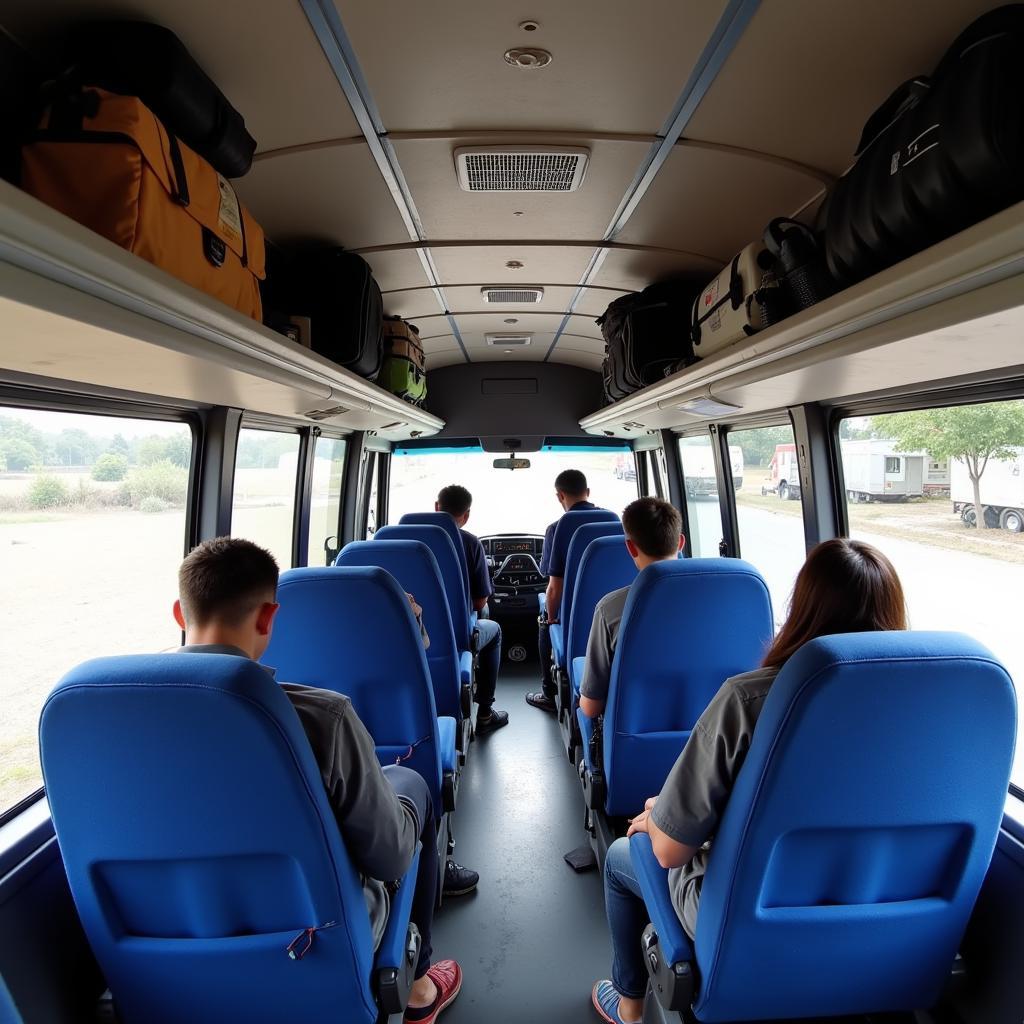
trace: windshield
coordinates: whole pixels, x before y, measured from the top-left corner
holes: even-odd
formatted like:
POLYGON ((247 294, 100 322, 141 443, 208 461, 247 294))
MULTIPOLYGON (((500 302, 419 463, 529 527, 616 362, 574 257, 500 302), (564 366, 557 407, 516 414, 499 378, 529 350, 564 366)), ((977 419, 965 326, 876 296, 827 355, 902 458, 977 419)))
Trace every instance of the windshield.
POLYGON ((391 464, 388 521, 396 524, 404 513, 433 510, 438 491, 448 484, 461 484, 473 495, 473 506, 467 528, 477 535, 505 533, 543 534, 547 526, 562 513, 554 493, 554 479, 564 469, 579 469, 586 475, 593 503, 621 514, 623 508, 638 496, 633 452, 560 450, 524 453, 531 463, 530 469, 494 470, 492 463, 500 454, 469 450, 460 452, 442 451, 418 451, 413 454, 394 453, 391 464))

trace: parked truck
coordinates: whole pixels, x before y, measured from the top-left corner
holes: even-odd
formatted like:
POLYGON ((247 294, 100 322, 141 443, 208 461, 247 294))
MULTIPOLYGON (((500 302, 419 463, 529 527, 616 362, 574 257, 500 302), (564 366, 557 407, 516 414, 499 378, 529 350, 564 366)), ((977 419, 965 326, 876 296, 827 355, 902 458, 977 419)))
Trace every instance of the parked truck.
POLYGON ((925 467, 928 457, 924 452, 901 452, 896 450, 896 441, 888 439, 842 440, 841 447, 844 481, 848 502, 901 501, 925 496, 925 467))
MULTIPOLYGON (((699 495, 717 495, 718 487, 713 454, 709 443, 691 445, 683 444, 680 448, 685 489, 687 497, 695 497, 699 495)), ((734 490, 739 491, 743 485, 744 459, 742 449, 735 445, 730 445, 728 450, 734 490)))
POLYGON ((795 443, 778 444, 769 463, 769 477, 762 485, 761 490, 762 495, 775 494, 782 500, 798 500, 801 495, 801 483, 795 443))
MULTIPOLYGON (((1017 532, 1024 530, 1024 447, 1016 447, 1013 459, 1003 460, 989 459, 978 483, 987 526, 1017 532)), ((952 461, 950 469, 950 492, 954 511, 967 525, 976 525, 976 518, 973 486, 964 460, 957 459, 952 461)))

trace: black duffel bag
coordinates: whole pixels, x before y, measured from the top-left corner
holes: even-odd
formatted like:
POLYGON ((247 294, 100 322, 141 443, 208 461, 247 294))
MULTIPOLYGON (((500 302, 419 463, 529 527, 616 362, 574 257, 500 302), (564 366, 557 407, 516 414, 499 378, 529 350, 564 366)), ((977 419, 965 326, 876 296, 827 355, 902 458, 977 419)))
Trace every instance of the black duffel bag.
POLYGON ((689 333, 689 316, 693 301, 700 291, 700 286, 688 282, 670 281, 649 286, 640 292, 627 295, 613 301, 597 321, 605 341, 606 351, 603 369, 605 398, 609 402, 616 401, 662 378, 667 367, 691 364, 695 359, 689 333))
POLYGON ((868 120, 858 147, 856 164, 837 182, 824 213, 826 258, 831 275, 842 285, 853 284, 991 215, 1024 198, 1024 4, 1014 4, 995 9, 973 22, 954 42, 931 77, 920 76, 902 84, 868 120))
POLYGON ((246 129, 244 119, 192 57, 175 34, 162 26, 137 21, 103 21, 84 24, 71 29, 65 54, 70 74, 83 85, 93 85, 119 94, 137 96, 171 132, 226 177, 242 177, 250 169, 257 144, 246 129))

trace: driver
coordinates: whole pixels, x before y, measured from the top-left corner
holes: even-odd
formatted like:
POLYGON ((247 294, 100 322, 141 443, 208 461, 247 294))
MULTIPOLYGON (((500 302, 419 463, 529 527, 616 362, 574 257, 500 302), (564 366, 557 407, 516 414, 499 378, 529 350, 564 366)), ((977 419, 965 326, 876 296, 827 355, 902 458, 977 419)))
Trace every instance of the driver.
MULTIPOLYGON (((478 538, 464 529, 470 514, 472 496, 468 490, 460 485, 452 484, 441 489, 435 503, 435 511, 449 513, 459 527, 469 573, 470 597, 474 610, 481 614, 486 607, 493 588, 483 548, 478 538)), ((495 731, 509 723, 509 713, 492 709, 500 664, 502 637, 500 625, 494 620, 481 617, 476 624, 479 635, 479 658, 475 699, 478 706, 475 728, 477 734, 482 735, 495 731)))
MULTIPOLYGON (((534 707, 547 711, 556 711, 555 697, 557 690, 552 674, 552 650, 548 627, 552 623, 557 622, 563 589, 564 564, 555 564, 552 560, 554 534, 557 526, 557 520, 548 526, 545 534, 540 572, 549 577, 545 600, 546 611, 539 621, 538 645, 541 667, 542 692, 526 693, 526 701, 534 707)), ((584 472, 573 469, 567 469, 558 474, 554 482, 556 499, 564 512, 597 509, 589 500, 590 493, 584 472)))

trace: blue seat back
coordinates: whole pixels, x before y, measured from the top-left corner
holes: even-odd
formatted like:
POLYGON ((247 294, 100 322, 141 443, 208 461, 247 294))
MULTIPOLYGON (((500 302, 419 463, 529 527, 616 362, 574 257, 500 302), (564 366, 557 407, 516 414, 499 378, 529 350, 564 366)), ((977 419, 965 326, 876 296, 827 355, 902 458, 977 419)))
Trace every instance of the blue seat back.
POLYGON ((645 798, 657 794, 701 713, 728 677, 757 667, 774 633, 769 593, 762 577, 752 565, 736 558, 665 560, 648 566, 633 582, 620 625, 604 721, 603 759, 607 785, 606 811, 611 815, 632 815, 642 809, 645 798))
POLYGON ((318 687, 345 694, 374 741, 381 764, 392 763, 415 743, 411 758, 401 763, 422 775, 430 787, 437 807, 441 807, 441 764, 437 716, 431 679, 420 634, 404 591, 392 575, 378 567, 295 568, 281 574, 278 589, 279 609, 263 663, 276 669, 278 681, 318 687))
POLYGON ((406 513, 399 520, 399 525, 436 525, 445 530, 452 542, 461 568, 464 588, 468 608, 471 608, 471 599, 467 557, 461 535, 461 531, 454 519, 449 513, 436 511, 417 513, 406 513))
POLYGON ((362 888, 344 846, 307 738, 287 697, 261 667, 245 658, 211 654, 162 654, 97 659, 72 669, 46 700, 40 720, 41 757, 51 814, 79 915, 125 1024, 167 1024, 190 1020, 330 1020, 343 1005, 350 1020, 371 1024, 378 1016, 370 986, 373 946, 362 888), (288 958, 285 947, 304 929, 330 922, 332 927, 316 933, 314 954, 297 963, 288 958))
POLYGON ((787 662, 766 698, 749 751, 715 838, 700 900, 695 948, 702 981, 695 1013, 703 1022, 930 1008, 944 985, 992 854, 1004 808, 1014 744, 1016 710, 1013 684, 1005 670, 983 646, 958 634, 891 632, 829 636, 810 642, 787 662))
POLYGON ((552 551, 543 553, 544 559, 549 565, 553 560, 557 563, 566 564, 570 543, 576 531, 584 524, 602 522, 616 522, 620 519, 614 512, 604 509, 592 509, 565 512, 558 521, 551 541, 552 551))
POLYGON ((428 524, 404 524, 381 527, 374 536, 374 541, 409 540, 420 541, 428 546, 436 559, 447 596, 456 643, 460 650, 470 650, 470 628, 468 605, 465 594, 461 568, 453 542, 444 529, 439 526, 428 524))
MULTIPOLYGON (((601 536, 589 543, 580 560, 575 585, 575 595, 569 620, 566 647, 566 664, 571 666, 573 658, 585 656, 596 605, 607 594, 622 587, 631 585, 637 576, 637 569, 625 546, 621 533, 616 535, 601 536)), ((578 531, 578 535, 593 528, 588 526, 578 531)))
POLYGON ((17 1009, 2 977, 0 977, 0 1024, 22 1024, 22 1019, 17 1009))
POLYGON ((623 528, 620 520, 610 520, 585 523, 578 527, 571 537, 567 551, 565 572, 559 618, 565 629, 570 620, 579 567, 583 554, 590 542, 600 537, 611 536, 623 537, 623 528))
POLYGON ((447 599, 436 560, 428 547, 421 542, 393 540, 386 544, 364 541, 351 542, 336 556, 335 565, 340 567, 379 566, 391 574, 405 591, 412 594, 423 609, 422 616, 430 641, 426 654, 431 677, 437 715, 461 719, 459 662, 447 599))

